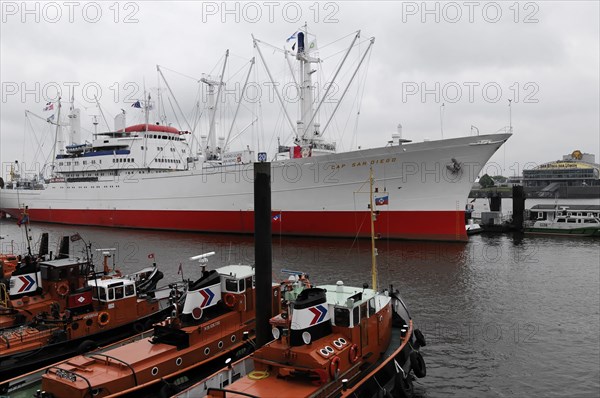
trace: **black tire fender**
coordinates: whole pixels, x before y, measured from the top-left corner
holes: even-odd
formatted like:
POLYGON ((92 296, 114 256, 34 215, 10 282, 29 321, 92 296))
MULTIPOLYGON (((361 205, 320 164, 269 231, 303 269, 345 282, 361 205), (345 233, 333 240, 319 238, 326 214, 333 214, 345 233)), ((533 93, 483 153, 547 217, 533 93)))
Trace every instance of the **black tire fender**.
POLYGON ((424 347, 427 345, 426 342, 425 338, 423 334, 420 330, 421 329, 415 329, 413 333, 414 336, 419 345, 419 346, 424 347))
POLYGON ((422 356, 419 351, 413 351, 410 355, 411 366, 414 373, 418 378, 422 378, 426 376, 426 365, 424 360, 422 356))
POLYGON ((83 354, 87 352, 95 349, 98 348, 98 344, 95 342, 91 340, 85 340, 78 345, 77 351, 79 354, 83 354))
POLYGON ((393 396, 396 398, 412 398, 414 395, 414 389, 411 377, 410 375, 405 376, 402 372, 396 374, 394 382, 393 396))

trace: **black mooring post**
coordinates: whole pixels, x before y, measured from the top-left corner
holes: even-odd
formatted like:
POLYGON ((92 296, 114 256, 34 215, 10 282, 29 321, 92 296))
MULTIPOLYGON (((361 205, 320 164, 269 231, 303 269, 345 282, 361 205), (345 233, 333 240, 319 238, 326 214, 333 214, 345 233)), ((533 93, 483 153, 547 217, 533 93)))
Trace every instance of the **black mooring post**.
POLYGON ((271 171, 269 162, 262 162, 258 163, 254 163, 254 185, 255 243, 255 268, 256 290, 256 341, 257 347, 261 347, 272 339, 269 321, 272 316, 271 311, 272 305, 271 301, 272 277, 272 247, 271 224, 271 189, 270 185, 271 171))
POLYGON ((513 228, 519 231, 523 229, 523 223, 525 207, 525 199, 526 199, 523 186, 516 185, 512 187, 513 213, 512 217, 513 219, 513 228))

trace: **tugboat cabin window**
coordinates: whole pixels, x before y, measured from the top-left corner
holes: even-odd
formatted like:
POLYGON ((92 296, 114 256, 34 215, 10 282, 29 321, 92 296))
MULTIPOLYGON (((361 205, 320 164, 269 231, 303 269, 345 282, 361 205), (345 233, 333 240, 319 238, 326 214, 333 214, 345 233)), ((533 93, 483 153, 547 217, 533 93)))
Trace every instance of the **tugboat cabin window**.
POLYGON ((358 325, 360 322, 360 309, 358 306, 353 308, 353 314, 352 325, 358 325))
POLYGON ((347 327, 351 326, 350 325, 350 312, 348 309, 344 308, 335 307, 334 310, 334 322, 336 326, 347 327))
POLYGON ((376 312, 375 302, 375 298, 371 298, 368 303, 369 307, 369 316, 371 316, 375 314, 376 312))
POLYGON ((93 297, 94 299, 98 299, 100 301, 106 301, 106 292, 104 288, 103 287, 93 288, 93 297))
POLYGON ((245 281, 243 280, 231 279, 226 279, 225 282, 225 290, 229 292, 240 293, 244 291, 245 289, 245 281))
POLYGON ((134 281, 121 282, 109 284, 105 286, 97 286, 91 285, 94 287, 93 294, 93 298, 101 301, 108 302, 134 296, 136 295, 134 281))

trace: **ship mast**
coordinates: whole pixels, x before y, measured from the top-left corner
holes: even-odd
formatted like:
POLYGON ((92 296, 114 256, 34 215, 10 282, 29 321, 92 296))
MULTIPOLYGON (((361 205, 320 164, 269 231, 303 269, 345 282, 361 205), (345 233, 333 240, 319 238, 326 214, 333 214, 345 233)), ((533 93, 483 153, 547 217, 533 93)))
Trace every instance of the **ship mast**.
MULTIPOLYGON (((299 79, 300 85, 299 89, 300 105, 300 120, 297 121, 297 136, 304 142, 312 140, 312 133, 318 136, 318 124, 311 126, 308 124, 314 120, 313 100, 313 95, 312 74, 317 71, 312 69, 311 64, 320 62, 320 59, 311 57, 306 49, 307 29, 307 25, 304 25, 304 32, 300 31, 297 35, 297 40, 298 50, 295 58, 299 61, 299 79)), ((308 49, 310 52, 310 43, 308 49)))
POLYGON ((53 148, 52 157, 51 170, 51 174, 54 175, 55 163, 56 153, 56 149, 59 139, 60 125, 60 121, 61 101, 60 103, 61 98, 59 96, 57 104, 58 108, 56 124, 55 138, 53 148))
MULTIPOLYGON (((362 55, 333 111, 327 120, 324 129, 316 120, 318 115, 343 67, 347 62, 349 56, 361 36, 361 32, 357 31, 354 36, 334 74, 333 78, 328 84, 315 109, 314 96, 314 88, 311 76, 317 71, 312 68, 311 64, 321 63, 321 59, 310 54, 316 54, 316 40, 309 40, 307 26, 306 24, 288 40, 296 39, 297 49, 296 55, 287 49, 283 50, 290 71, 292 66, 288 57, 289 54, 294 55, 299 65, 298 76, 292 75, 298 90, 300 114, 295 125, 289 115, 277 85, 265 60, 259 46, 262 42, 252 36, 255 48, 273 86, 274 91, 278 100, 295 136, 295 145, 312 148, 312 157, 316 152, 325 153, 335 153, 335 143, 325 143, 322 136, 331 122, 355 77, 370 51, 374 42, 374 38, 369 38, 369 45, 362 55)), ((270 46, 277 50, 275 46, 270 46)))
POLYGON ((369 173, 369 189, 370 207, 369 205, 370 213, 371 241, 371 250, 372 272, 372 286, 373 290, 377 291, 377 266, 376 262, 377 250, 375 246, 375 238, 374 223, 376 218, 376 214, 373 209, 374 208, 373 191, 374 179, 372 166, 369 173))
POLYGON ((209 108, 211 116, 208 137, 208 153, 206 157, 208 159, 216 154, 216 133, 214 128, 216 116, 217 106, 219 102, 222 90, 222 86, 224 86, 223 79, 229 54, 229 49, 226 52, 221 75, 219 81, 208 79, 210 78, 201 78, 200 81, 208 85, 208 96, 209 108), (214 94, 214 85, 218 85, 217 95, 215 101, 214 94))

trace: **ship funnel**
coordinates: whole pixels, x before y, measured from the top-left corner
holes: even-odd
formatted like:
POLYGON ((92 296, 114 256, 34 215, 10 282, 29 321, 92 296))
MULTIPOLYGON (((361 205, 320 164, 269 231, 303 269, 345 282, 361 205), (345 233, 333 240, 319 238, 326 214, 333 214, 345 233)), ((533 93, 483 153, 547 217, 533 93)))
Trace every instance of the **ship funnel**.
POLYGON ((126 127, 126 115, 124 111, 123 112, 117 115, 114 120, 114 125, 115 131, 124 131, 126 127))
POLYGON ((319 288, 307 288, 300 293, 297 298, 292 304, 290 343, 291 346, 297 346, 305 344, 303 334, 309 332, 312 341, 316 340, 331 333, 332 329, 331 321, 331 315, 326 297, 326 290, 319 288))
POLYGON ((303 32, 299 32, 297 36, 298 44, 298 54, 303 53, 304 53, 305 43, 304 38, 304 34, 303 32))

